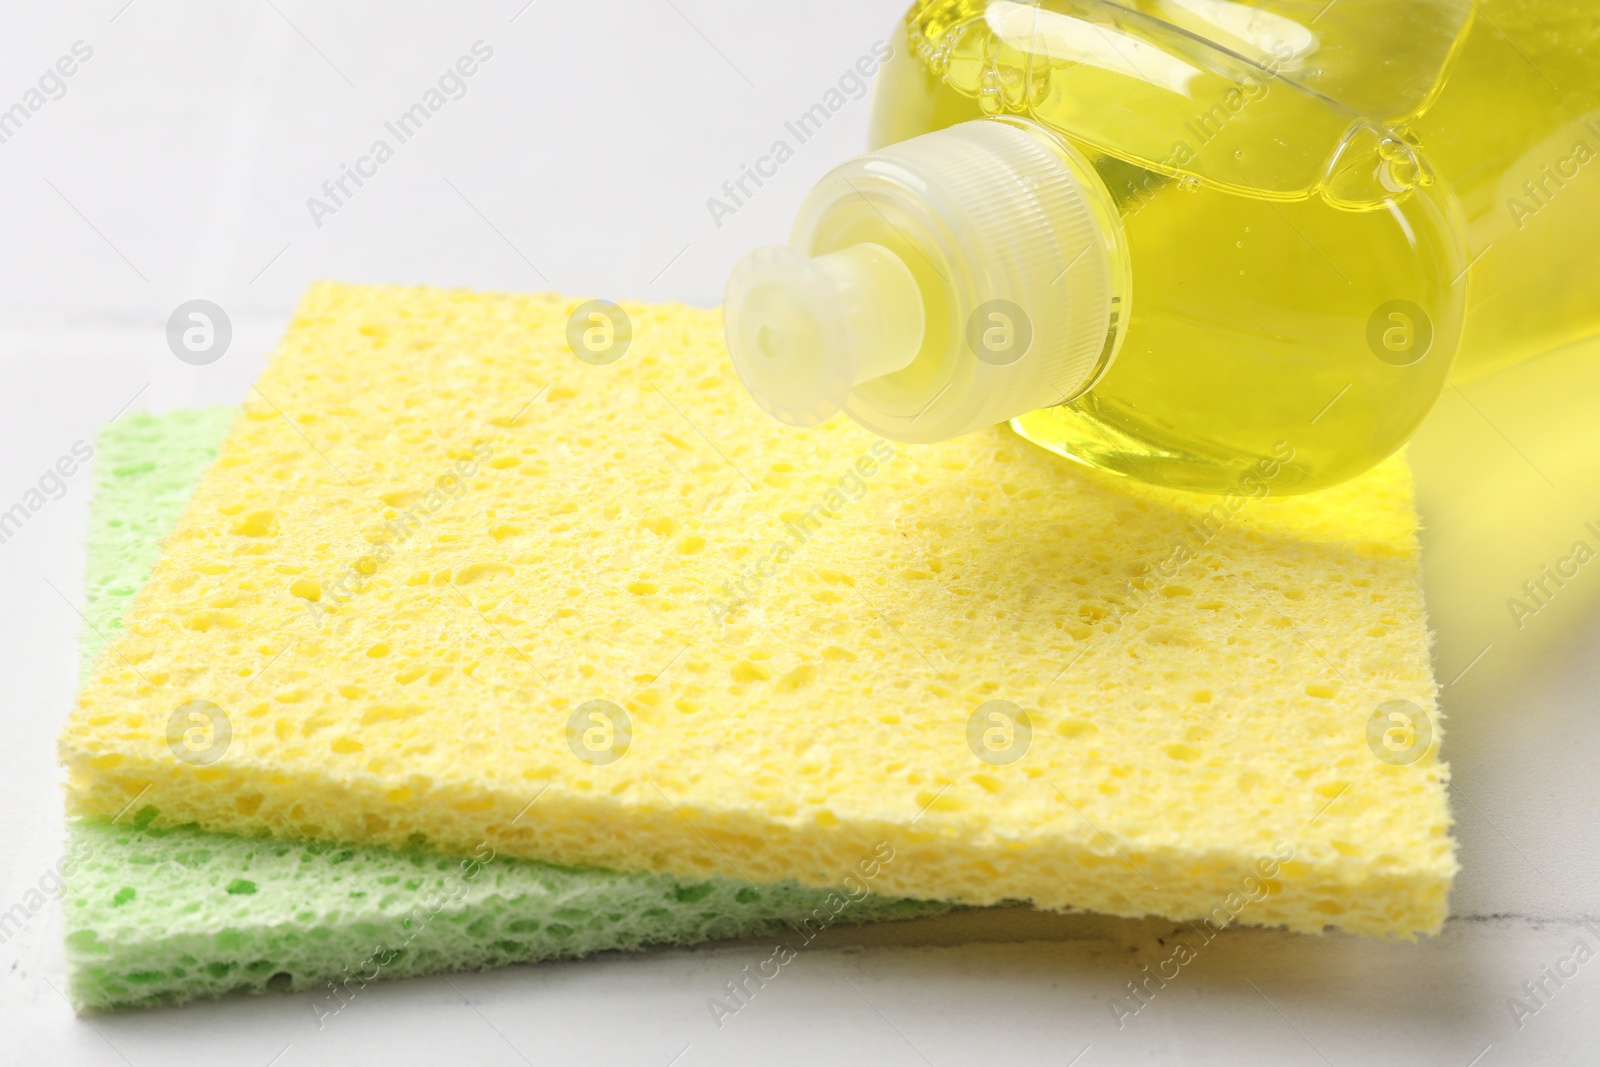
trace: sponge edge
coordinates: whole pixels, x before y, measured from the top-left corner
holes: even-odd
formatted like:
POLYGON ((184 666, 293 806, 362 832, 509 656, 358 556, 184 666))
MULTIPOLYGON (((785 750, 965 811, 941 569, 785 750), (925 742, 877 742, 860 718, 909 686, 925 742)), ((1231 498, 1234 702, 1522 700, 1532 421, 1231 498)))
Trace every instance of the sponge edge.
POLYGON ((682 879, 666 875, 627 875, 498 858, 487 846, 469 857, 447 857, 422 851, 332 846, 78 820, 70 828, 66 937, 70 998, 81 1009, 155 1006, 232 993, 309 990, 319 1021, 340 1011, 368 982, 424 974, 471 970, 659 945, 685 945, 723 938, 777 937, 795 951, 834 924, 908 918, 948 911, 948 905, 883 898, 870 891, 877 858, 845 887, 826 892, 789 882, 757 886, 726 878, 682 879))
POLYGON ((85 678, 111 633, 118 631, 135 595, 159 554, 160 541, 177 523, 203 473, 216 456, 217 449, 235 415, 235 408, 221 406, 179 410, 158 417, 135 412, 105 427, 98 436, 85 576, 85 629, 80 645, 81 674, 85 678))
POLYGON ((635 304, 627 357, 599 367, 574 358, 566 340, 575 300, 320 284, 309 292, 248 407, 134 607, 127 635, 99 662, 61 741, 74 807, 109 818, 142 794, 163 824, 401 845, 424 832, 433 848, 466 854, 485 841, 502 853, 579 865, 832 885, 880 840, 898 851, 879 884, 893 895, 1202 918, 1275 855, 1271 892, 1237 921, 1402 936, 1439 929, 1455 867, 1407 469, 1398 458, 1332 492, 1281 501, 1264 492, 1222 501, 1151 492, 1077 469, 998 430, 900 452, 840 419, 806 431, 777 426, 750 405, 726 364, 716 312, 635 304), (174 757, 166 730, 173 709, 198 698, 227 709, 235 745, 224 760, 198 768, 174 757), (580 754, 573 717, 596 698, 619 704, 632 721, 625 757, 604 764, 580 754), (1387 752, 1389 708, 1405 709, 1418 744, 1387 752), (1013 716, 1004 753, 989 747, 995 700, 1013 716), (516 818, 538 796, 538 819, 516 818))
MULTIPOLYGON (((875 856, 839 889, 828 892, 790 882, 757 886, 729 878, 692 879, 571 869, 499 857, 486 844, 465 857, 448 857, 419 850, 314 844, 149 826, 151 809, 126 812, 116 821, 76 819, 69 821, 65 932, 70 998, 83 1011, 170 1004, 224 993, 309 990, 319 1023, 340 1011, 369 981, 716 939, 775 935, 796 949, 832 924, 908 918, 948 911, 947 905, 884 898, 870 892, 883 856, 875 856)), ((176 522, 235 412, 216 408, 130 416, 101 431, 91 509, 83 654, 89 662, 121 625, 121 616, 159 551, 160 539, 176 522)))

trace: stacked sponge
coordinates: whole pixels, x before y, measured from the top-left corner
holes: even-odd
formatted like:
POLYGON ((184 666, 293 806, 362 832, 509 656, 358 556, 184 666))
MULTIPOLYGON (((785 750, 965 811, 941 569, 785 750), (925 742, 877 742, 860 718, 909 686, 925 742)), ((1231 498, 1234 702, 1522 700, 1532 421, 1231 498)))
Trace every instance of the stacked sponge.
POLYGON ((606 312, 621 359, 575 358, 589 310, 562 298, 325 284, 314 287, 83 693, 61 741, 74 810, 109 818, 137 802, 156 828, 191 823, 213 830, 514 856, 627 871, 835 886, 889 841, 876 889, 906 897, 1202 918, 1269 869, 1269 892, 1237 920, 1403 937, 1439 928, 1454 867, 1408 471, 1398 458, 1345 487, 1309 497, 1275 499, 1272 480, 1293 454, 1264 459, 1249 492, 1217 500, 1134 486, 1074 467, 997 431, 900 450, 841 420, 802 432, 773 424, 748 402, 726 364, 716 312, 642 304, 606 312), (207 753, 227 727, 218 759, 184 756, 197 706, 207 753))
POLYGON ((76 864, 65 900, 70 995, 80 1009, 156 1005, 233 992, 310 990, 318 1017, 335 1014, 371 981, 670 944, 691 944, 718 938, 777 936, 797 948, 834 923, 898 919, 947 911, 947 906, 882 898, 857 888, 826 892, 786 883, 754 886, 729 878, 681 879, 666 875, 627 875, 497 858, 490 852, 461 858, 422 852, 245 838, 184 828, 161 831, 136 818, 128 826, 84 819, 72 826, 70 848, 76 864))
MULTIPOLYGON (((71 995, 80 1009, 143 1006, 232 992, 298 989, 321 991, 311 1002, 320 1019, 338 1013, 370 980, 722 938, 780 934, 798 946, 833 923, 894 919, 945 911, 946 906, 872 896, 860 880, 834 893, 787 883, 757 886, 735 879, 582 871, 495 856, 490 848, 465 856, 207 833, 192 827, 161 829, 151 826, 154 808, 125 811, 116 820, 76 819, 68 827, 72 871, 64 908, 71 995)), ((219 408, 126 418, 100 435, 88 551, 85 663, 99 655, 159 551, 159 540, 176 522, 235 412, 219 408)))

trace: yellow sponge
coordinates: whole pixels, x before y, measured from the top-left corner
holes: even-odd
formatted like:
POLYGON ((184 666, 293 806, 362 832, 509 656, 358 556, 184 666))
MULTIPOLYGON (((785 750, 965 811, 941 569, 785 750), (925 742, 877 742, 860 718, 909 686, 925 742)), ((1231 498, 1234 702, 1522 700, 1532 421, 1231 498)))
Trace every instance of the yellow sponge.
POLYGON ((934 446, 893 446, 840 419, 806 432, 776 425, 747 400, 725 361, 718 313, 669 304, 601 308, 556 297, 320 284, 313 288, 86 689, 61 741, 75 809, 109 816, 135 804, 160 824, 470 851, 486 842, 502 853, 577 865, 831 885, 870 866, 878 893, 983 903, 1022 898, 1043 906, 1405 936, 1439 929, 1454 868, 1408 471, 1398 458, 1353 484, 1316 496, 1275 499, 1271 486, 1293 454, 1293 435, 1227 498, 1200 498, 1120 483, 1023 444, 1002 428, 934 446))

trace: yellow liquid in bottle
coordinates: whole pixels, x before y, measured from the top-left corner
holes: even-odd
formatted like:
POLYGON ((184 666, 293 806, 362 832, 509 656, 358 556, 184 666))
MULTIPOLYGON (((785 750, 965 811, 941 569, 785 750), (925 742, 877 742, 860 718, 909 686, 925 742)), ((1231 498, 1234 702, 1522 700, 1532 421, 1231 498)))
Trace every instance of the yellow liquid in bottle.
POLYGON ((1118 207, 1133 268, 1121 348, 1105 374, 1081 396, 1013 420, 1024 437, 1073 459, 1155 483, 1215 492, 1237 490, 1261 460, 1282 461, 1270 491, 1297 493, 1340 482, 1376 464, 1409 439, 1452 377, 1482 373, 1600 330, 1592 245, 1600 203, 1600 10, 1543 0, 1439 0, 1333 5, 1312 21, 1316 5, 1205 0, 1046 0, 1037 6, 982 0, 952 0, 912 10, 901 46, 880 76, 872 139, 875 147, 987 115, 1017 114, 1063 135, 1088 159, 1118 207))

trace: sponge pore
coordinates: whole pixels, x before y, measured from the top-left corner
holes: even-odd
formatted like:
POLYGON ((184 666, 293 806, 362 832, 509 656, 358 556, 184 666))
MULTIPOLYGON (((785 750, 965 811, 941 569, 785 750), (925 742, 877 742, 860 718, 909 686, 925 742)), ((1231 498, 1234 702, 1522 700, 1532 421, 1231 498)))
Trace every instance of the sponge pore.
MULTIPOLYGON (((341 846, 150 826, 151 808, 124 813, 115 821, 76 818, 69 823, 64 908, 70 996, 81 1010, 174 1003, 229 992, 322 990, 312 1004, 319 1017, 337 1013, 368 981, 718 938, 778 934, 797 947, 828 925, 914 917, 948 910, 947 905, 862 896, 871 883, 858 878, 837 893, 787 883, 754 885, 728 878, 691 879, 571 869, 495 856, 486 847, 465 858, 368 846, 341 846)), ((235 413, 228 408, 129 416, 101 432, 90 513, 87 625, 81 647, 90 660, 121 626, 121 617, 235 413)))
POLYGON ((750 402, 727 364, 717 311, 630 303, 631 345, 613 362, 578 359, 568 341, 591 323, 577 300, 323 283, 311 289, 109 652, 100 658, 61 740, 74 809, 109 818, 141 796, 162 824, 403 846, 419 833, 438 851, 466 854, 485 841, 500 853, 582 866, 834 885, 883 839, 898 853, 876 884, 890 895, 1200 919, 1270 867, 1272 890, 1237 921, 1403 935, 1439 929, 1455 867, 1408 472, 1400 458, 1327 493, 1279 499, 1271 487, 1292 482, 1294 432, 1232 496, 1203 498, 1141 487, 1078 467, 995 429, 936 445, 896 448, 841 418, 803 431, 777 425, 750 402), (207 701, 232 731, 219 759, 188 759, 170 725, 191 701, 207 701))

